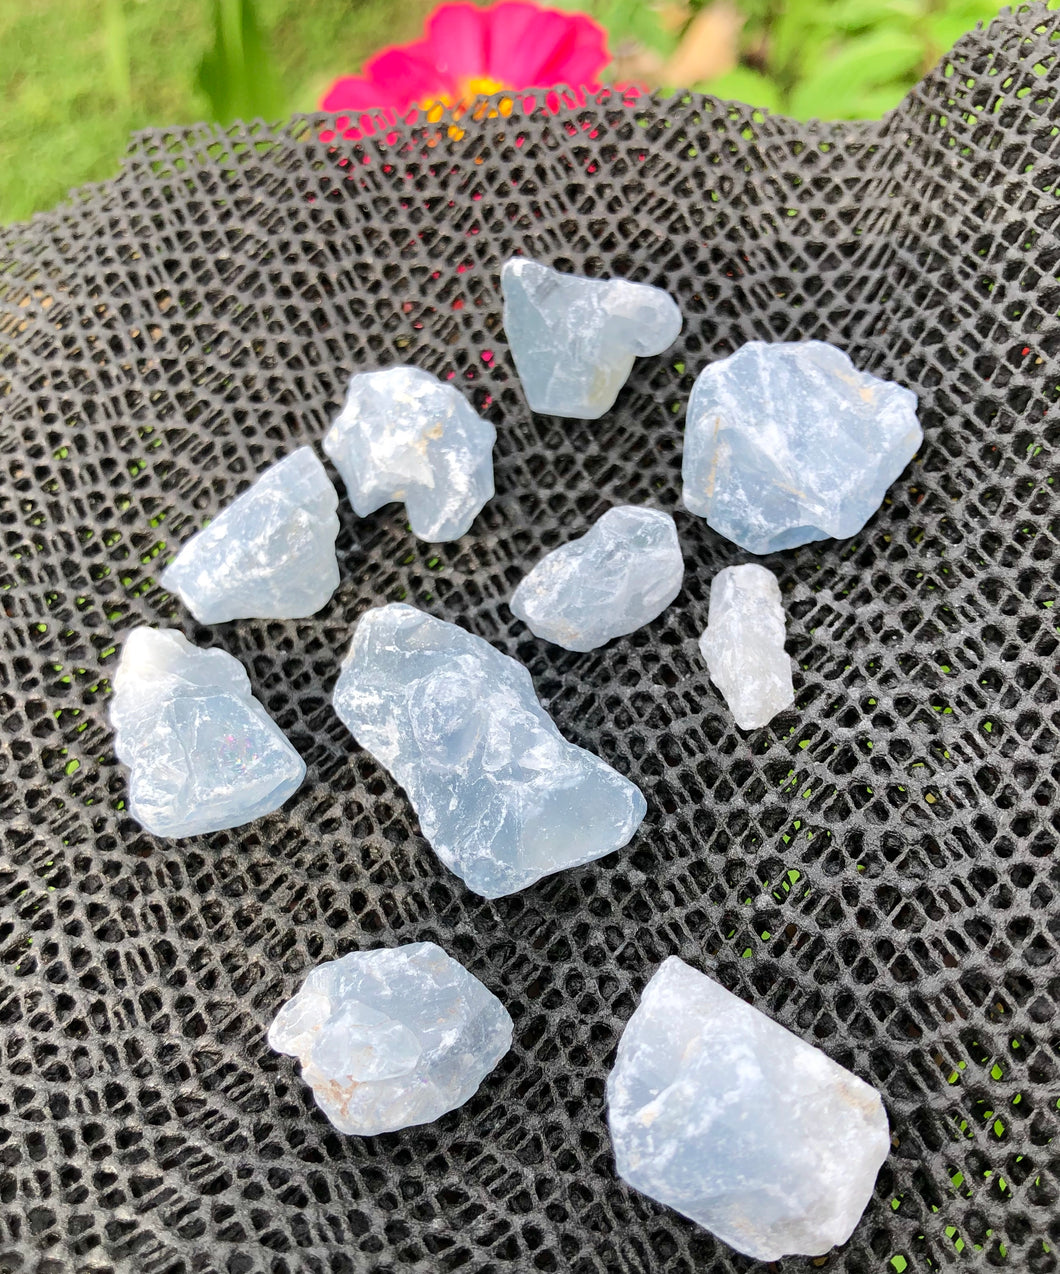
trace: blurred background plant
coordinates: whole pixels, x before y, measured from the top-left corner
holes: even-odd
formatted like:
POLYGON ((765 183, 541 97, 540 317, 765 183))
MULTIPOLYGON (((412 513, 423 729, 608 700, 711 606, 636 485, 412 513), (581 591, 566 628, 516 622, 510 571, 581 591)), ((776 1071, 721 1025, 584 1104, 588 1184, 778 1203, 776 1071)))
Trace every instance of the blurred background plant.
POLYGON ((590 0, 578 5, 608 28, 615 60, 612 77, 637 79, 670 87, 691 87, 803 118, 876 118, 896 105, 915 82, 934 65, 962 34, 998 14, 999 0, 659 0, 647 4, 634 0, 590 0))
MULTIPOLYGON (((0 221, 16 220, 53 205, 73 186, 113 174, 130 131, 151 125, 261 116, 272 119, 315 107, 334 78, 357 73, 366 58, 384 46, 418 38, 431 5, 425 0, 30 0, 0 0, 0 221)), ((850 118, 878 116, 894 105, 964 31, 996 14, 1001 0, 650 0, 551 0, 553 7, 586 12, 606 29, 613 60, 603 79, 666 87, 693 87, 801 117, 850 118)))

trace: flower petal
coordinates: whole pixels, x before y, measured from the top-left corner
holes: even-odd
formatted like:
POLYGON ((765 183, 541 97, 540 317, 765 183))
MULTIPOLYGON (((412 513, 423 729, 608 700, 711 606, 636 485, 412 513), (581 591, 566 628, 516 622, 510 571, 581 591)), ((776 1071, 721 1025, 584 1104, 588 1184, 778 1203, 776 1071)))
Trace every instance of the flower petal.
POLYGON ((597 83, 601 72, 610 60, 605 31, 592 20, 583 14, 569 15, 563 39, 554 49, 552 57, 541 67, 539 84, 567 84, 573 87, 597 83))
POLYGON ((532 64, 535 71, 540 56, 533 43, 526 36, 543 12, 537 5, 516 1, 500 3, 485 11, 488 21, 487 47, 483 70, 484 74, 514 89, 534 82, 525 78, 527 66, 532 64))
POLYGON ((372 104, 402 105, 454 96, 457 92, 457 80, 435 64, 433 49, 426 40, 415 43, 385 49, 367 62, 364 69, 366 76, 386 90, 386 101, 372 104))
POLYGON ((320 100, 321 109, 328 112, 345 111, 355 111, 379 105, 386 104, 383 96, 386 92, 385 88, 367 79, 360 77, 342 77, 334 82, 320 100))
POLYGON ((604 30, 591 19, 582 14, 540 9, 535 5, 516 1, 497 5, 486 11, 490 17, 490 33, 488 75, 513 88, 544 87, 563 82, 574 86, 595 83, 610 59, 604 30))
POLYGON ((490 10, 482 10, 469 3, 453 3, 440 6, 428 17, 425 43, 429 46, 434 64, 444 73, 457 80, 484 76, 487 68, 487 44, 490 10))

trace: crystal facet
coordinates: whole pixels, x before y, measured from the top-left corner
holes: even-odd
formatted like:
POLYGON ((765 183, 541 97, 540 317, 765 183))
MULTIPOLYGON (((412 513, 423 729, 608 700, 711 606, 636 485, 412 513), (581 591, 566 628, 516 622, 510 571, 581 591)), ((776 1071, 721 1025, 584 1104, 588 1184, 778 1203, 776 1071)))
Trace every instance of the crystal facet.
POLYGON ((711 585, 708 626, 700 638, 700 648, 708 667, 711 679, 721 692, 741 730, 761 727, 794 701, 791 661, 784 650, 785 618, 779 585, 773 573, 757 563, 724 568, 714 578, 711 585))
POLYGON ((677 957, 669 957, 651 979, 620 1040, 616 1062, 607 1083, 609 1120, 619 1175, 633 1187, 691 1218, 739 1251, 764 1262, 790 1254, 821 1255, 850 1236, 871 1197, 877 1173, 890 1148, 888 1122, 877 1090, 677 957))
POLYGON ((395 948, 353 952, 313 968, 296 994, 283 1005, 268 1031, 268 1042, 275 1051, 297 1057, 319 1107, 340 1132, 371 1135, 429 1122, 465 1103, 511 1047, 513 1022, 505 1007, 482 983, 434 943, 420 942, 395 948))
POLYGON ((660 354, 675 341, 682 327, 681 312, 671 296, 661 288, 620 279, 596 280, 562 273, 527 258, 512 258, 502 267, 503 324, 526 397, 532 411, 587 420, 600 418, 613 405, 632 368, 635 357, 660 354))
POLYGON ((401 783, 418 815, 422 831, 443 862, 475 892, 492 899, 525 888, 546 875, 599 858, 628 843, 647 810, 639 789, 596 756, 566 741, 538 702, 528 670, 481 638, 407 605, 396 603, 368 611, 359 622, 334 692, 335 709, 357 740, 401 783))
POLYGON ((585 535, 550 552, 522 580, 511 599, 511 610, 538 636, 573 651, 584 652, 595 649, 615 637, 630 633, 660 616, 679 593, 683 577, 683 561, 675 523, 670 514, 649 508, 621 505, 606 512, 585 535))
POLYGON ((302 447, 266 470, 253 485, 183 546, 161 577, 162 586, 178 594, 199 623, 217 623, 239 618, 302 618, 313 614, 326 604, 340 581, 334 543, 339 529, 336 492, 322 464, 310 447, 302 447))
POLYGON ((118 758, 130 767, 128 812, 149 831, 163 837, 185 837, 242 825, 277 809, 301 786, 306 765, 251 691, 249 679, 241 663, 223 650, 195 648, 178 630, 139 627, 127 635, 113 683, 110 718, 116 733, 115 750, 118 758))
POLYGON ((494 491, 492 451, 497 436, 493 424, 478 415, 458 390, 417 367, 398 366, 379 371, 360 373, 351 377, 344 406, 325 436, 323 447, 341 474, 355 512, 362 518, 391 501, 404 501, 411 530, 420 538, 432 542, 454 541, 466 533, 494 491))
POLYGON ((857 533, 882 503, 886 492, 921 445, 923 434, 916 415, 917 396, 902 386, 858 371, 844 352, 822 341, 771 344, 753 340, 729 357, 709 365, 698 376, 688 401, 683 467, 684 503, 691 512, 703 516, 716 531, 752 553, 763 554, 831 537, 846 538, 857 533))

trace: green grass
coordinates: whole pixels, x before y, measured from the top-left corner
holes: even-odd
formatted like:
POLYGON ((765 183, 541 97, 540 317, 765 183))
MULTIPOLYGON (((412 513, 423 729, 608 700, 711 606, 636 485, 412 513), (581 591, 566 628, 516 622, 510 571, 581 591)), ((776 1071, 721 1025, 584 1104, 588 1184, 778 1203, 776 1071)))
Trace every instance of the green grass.
MULTIPOLYGON (((198 64, 214 42, 213 13, 209 0, 0 0, 0 222, 19 220, 54 205, 74 186, 114 175, 131 131, 153 125, 190 123, 210 116, 210 103, 197 87, 198 64)), ((429 5, 421 0, 258 0, 257 12, 278 71, 287 111, 312 110, 322 89, 337 75, 357 72, 366 56, 386 43, 415 38, 429 5)))

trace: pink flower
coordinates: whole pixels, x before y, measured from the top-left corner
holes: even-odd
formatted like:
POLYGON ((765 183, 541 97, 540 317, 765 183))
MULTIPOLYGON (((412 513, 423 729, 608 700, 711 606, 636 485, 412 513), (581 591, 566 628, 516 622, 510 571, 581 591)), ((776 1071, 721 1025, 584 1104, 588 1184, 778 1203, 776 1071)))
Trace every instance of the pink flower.
MULTIPOLYGON (((522 0, 506 0, 483 9, 468 3, 441 4, 428 18, 423 40, 384 49, 365 64, 363 76, 338 78, 321 100, 322 109, 331 112, 386 110, 393 115, 417 107, 425 110, 429 120, 438 120, 447 107, 457 117, 476 96, 510 90, 545 88, 560 84, 596 90, 600 73, 610 60, 604 29, 583 14, 544 9, 522 0)), ((510 113, 512 103, 502 103, 501 112, 510 113)))

